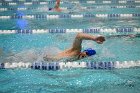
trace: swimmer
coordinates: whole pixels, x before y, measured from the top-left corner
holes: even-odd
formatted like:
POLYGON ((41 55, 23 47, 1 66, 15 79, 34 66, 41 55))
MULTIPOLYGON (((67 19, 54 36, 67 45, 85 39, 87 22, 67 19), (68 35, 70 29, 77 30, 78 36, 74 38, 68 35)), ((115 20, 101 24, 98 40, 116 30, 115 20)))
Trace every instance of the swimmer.
POLYGON ((49 11, 55 10, 54 11, 60 12, 63 11, 59 8, 60 6, 60 0, 56 0, 56 4, 54 8, 49 8, 49 11))
POLYGON ((60 6, 60 0, 56 0, 55 11, 61 12, 61 9, 59 8, 60 6))
POLYGON ((59 53, 54 56, 46 55, 47 56, 43 57, 44 61, 50 61, 54 60, 52 61, 57 60, 59 60, 65 58, 71 58, 73 57, 77 59, 75 60, 81 59, 86 57, 91 56, 96 54, 96 51, 94 49, 90 48, 85 50, 81 52, 82 46, 82 41, 85 40, 90 40, 94 41, 99 44, 101 44, 105 41, 105 37, 101 36, 95 36, 84 33, 78 33, 76 36, 72 46, 70 49, 64 50, 64 51, 59 53))

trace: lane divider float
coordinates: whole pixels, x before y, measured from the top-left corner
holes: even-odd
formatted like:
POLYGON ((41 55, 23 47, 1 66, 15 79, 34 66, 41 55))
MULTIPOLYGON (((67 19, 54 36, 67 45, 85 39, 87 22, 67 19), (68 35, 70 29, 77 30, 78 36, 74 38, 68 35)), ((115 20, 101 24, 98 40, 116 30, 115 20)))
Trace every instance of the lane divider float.
MULTIPOLYGON (((20 1, 20 0, 15 2, 14 0, 4 0, 4 2, 0 3, 0 5, 5 6, 11 5, 9 6, 14 5, 41 5, 45 4, 43 5, 48 4, 54 4, 57 2, 53 1, 44 1, 42 2, 38 1, 34 0, 36 1, 33 0, 29 2, 24 1, 20 1)), ((81 4, 79 3, 93 4, 135 4, 140 3, 140 1, 136 0, 125 0, 121 1, 123 0, 117 1, 105 1, 103 0, 102 2, 90 1, 92 0, 88 1, 72 1, 69 3, 81 4)), ((68 3, 70 2, 61 1, 60 4, 63 4, 68 3)))
POLYGON ((113 62, 109 61, 111 62, 49 62, 39 61, 41 62, 26 63, 22 62, 16 63, 7 63, 9 62, 4 63, 0 63, 0 69, 4 69, 23 68, 39 69, 40 70, 59 70, 64 69, 79 68, 94 69, 108 69, 110 70, 120 68, 125 68, 136 67, 140 67, 140 61, 125 61, 121 62, 119 61, 113 62))
POLYGON ((108 19, 117 18, 139 18, 140 17, 140 13, 134 13, 132 14, 64 14, 54 15, 44 14, 40 14, 26 15, 17 15, 7 16, 3 15, 3 17, 1 14, 0 19, 60 19, 65 18, 69 19, 76 18, 110 18, 108 19))
MULTIPOLYGON (((10 8, 0 8, 0 12, 7 11, 20 11, 33 10, 42 10, 50 12, 48 11, 50 11, 49 8, 45 7, 39 7, 41 8, 35 7, 30 7, 26 8, 28 7, 17 8, 13 7, 8 7, 10 8)), ((100 9, 104 8, 104 9, 108 8, 117 9, 122 8, 120 9, 130 8, 137 9, 135 8, 140 8, 140 6, 130 5, 126 6, 93 6, 83 7, 80 8, 84 9, 91 9, 89 10, 94 9, 100 9)), ((70 7, 61 7, 62 11, 63 10, 69 11, 68 10, 73 8, 70 7)))
POLYGON ((88 33, 103 34, 133 34, 131 33, 135 34, 133 33, 138 34, 140 33, 140 28, 126 27, 124 28, 120 27, 118 28, 92 28, 78 29, 36 29, 30 30, 26 29, 16 30, 0 30, 0 34, 29 34, 44 33, 66 33, 77 32, 75 33, 79 32, 88 33))

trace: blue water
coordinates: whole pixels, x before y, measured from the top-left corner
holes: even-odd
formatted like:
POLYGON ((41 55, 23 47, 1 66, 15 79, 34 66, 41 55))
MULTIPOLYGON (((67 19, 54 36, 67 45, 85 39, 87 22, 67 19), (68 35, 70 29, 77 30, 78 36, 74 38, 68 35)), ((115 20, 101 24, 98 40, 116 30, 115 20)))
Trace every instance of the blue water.
MULTIPOLYGON (((109 70, 104 70, 82 69, 66 69, 55 71, 50 71, 27 69, 20 68, 12 69, 0 69, 0 93, 61 93, 126 93, 124 92, 131 93, 139 93, 140 89, 140 67, 134 67, 132 68, 124 68, 109 70)), ((37 60, 42 60, 43 56, 44 56, 48 53, 55 53, 59 51, 65 50, 71 46, 74 39, 75 33, 54 33, 56 34, 49 33, 41 34, 0 34, 0 63, 5 62, 33 62, 37 60)), ((140 22, 139 18, 122 18, 124 19, 115 18, 111 19, 107 18, 107 19, 96 18, 92 18, 78 19, 54 19, 50 20, 46 19, 0 19, 0 30, 9 30, 28 29, 32 30, 33 29, 55 29, 59 28, 66 29, 83 29, 95 27, 102 28, 130 27, 134 27, 139 28, 140 26, 140 22)), ((104 44, 100 45, 92 41, 84 41, 82 45, 82 49, 92 47, 97 51, 97 55, 82 59, 77 61, 81 62, 86 61, 84 62, 94 61, 92 62, 109 61, 132 61, 130 60, 136 61, 140 60, 140 37, 135 37, 131 38, 127 36, 116 37, 112 37, 108 34, 105 34, 106 40, 104 44)), ((47 7, 53 7, 55 4, 45 5, 34 5, 28 6, 24 5, 8 6, 0 6, 0 8, 17 8, 19 7, 34 8, 34 10, 19 11, 15 10, 11 10, 3 12, 0 12, 0 16, 14 15, 43 14, 68 14, 66 13, 75 14, 104 14, 117 13, 121 14, 134 13, 140 13, 139 8, 112 9, 106 7, 121 5, 131 5, 135 6, 140 4, 129 3, 125 4, 103 4, 99 2, 103 0, 96 0, 97 4, 85 4, 83 0, 78 0, 82 2, 79 6, 87 6, 87 7, 91 6, 95 7, 100 6, 105 6, 99 9, 95 8, 89 10, 89 11, 76 8, 79 5, 71 3, 70 0, 66 0, 66 2, 60 6, 65 7, 69 6, 70 10, 67 12, 60 12, 62 13, 54 12, 48 12, 45 10, 37 10, 36 8, 47 7)), ((118 0, 110 0, 113 2, 118 2, 118 0)), ((45 0, 39 0, 42 1, 47 1, 45 0)), ((31 1, 27 0, 25 1, 31 1)))
POLYGON ((134 27, 139 28, 140 26, 140 20, 138 19, 130 19, 132 18, 126 19, 104 19, 94 18, 90 18, 88 19, 59 19, 55 20, 54 18, 54 20, 40 19, 32 20, 34 19, 25 20, 27 19, 19 19, 5 20, 1 20, 0 23, 1 30, 9 30, 26 29, 57 29, 55 28, 62 29, 78 29, 93 28, 97 28, 95 27, 102 28, 109 28, 126 27, 132 27, 132 28, 134 27), (9 23, 11 24, 8 24, 9 23))
MULTIPOLYGON (((60 33, 52 34, 47 33, 45 34, 29 34, 31 35, 23 34, 18 34, 4 35, 0 35, 1 39, 0 40, 1 46, 0 44, 1 52, 1 60, 5 60, 4 62, 8 61, 6 60, 13 62, 18 62, 23 61, 32 62, 38 59, 39 58, 44 56, 51 51, 52 51, 53 54, 57 53, 57 51, 61 51, 67 49, 71 47, 75 37, 76 33, 60 33), (55 51, 52 50, 57 50, 55 51), (30 58, 29 56, 30 54, 30 58)), ((92 60, 97 61, 122 61, 139 60, 140 58, 139 56, 140 52, 139 47, 140 49, 140 39, 139 37, 131 38, 127 36, 123 37, 110 37, 110 35, 105 35, 106 39, 105 43, 101 45, 98 44, 92 41, 83 41, 82 45, 83 49, 89 48, 91 47, 97 50, 97 55, 94 57, 88 57, 90 58, 83 60, 86 61, 92 60)))
POLYGON ((140 89, 140 77, 139 68, 132 68, 127 69, 123 69, 109 70, 98 70, 78 69, 67 70, 55 71, 43 71, 39 70, 21 69, 17 69, 11 70, 13 69, 5 70, 0 70, 1 83, 0 92, 3 93, 28 93, 56 93, 54 92, 63 93, 61 92, 68 93, 72 93, 70 92, 77 93, 123 93, 125 92, 130 93, 139 93, 140 89))
MULTIPOLYGON (((139 74, 140 68, 138 67, 133 67, 135 68, 122 69, 124 68, 119 69, 109 70, 103 70, 81 69, 67 69, 55 71, 31 70, 33 69, 6 69, 0 70, 0 77, 1 77, 0 81, 1 83, 0 92, 17 93, 46 93, 44 92, 51 93, 56 93, 54 92, 63 93, 61 92, 68 93, 72 93, 70 92, 79 93, 92 93, 90 92, 101 93, 121 93, 125 92, 132 93, 139 93, 140 89, 140 72, 139 74)), ((56 50, 51 52, 53 52, 66 49, 70 47, 73 39, 72 34, 39 34, 23 35, 19 34, 13 35, 0 35, 1 39, 0 40, 1 46, 0 44, 1 50, 1 62, 33 62, 39 59, 42 55, 43 54, 48 52, 48 49, 54 50, 55 49, 56 50), (51 38, 54 37, 56 38, 51 38), (69 37, 71 38, 66 38, 69 37)), ((139 56, 140 50, 139 51, 140 45, 140 39, 139 37, 133 38, 126 37, 116 38, 107 38, 110 36, 106 36, 107 40, 106 41, 103 45, 99 45, 92 41, 88 41, 83 42, 83 48, 92 47, 96 48, 97 54, 98 55, 87 58, 80 60, 79 61, 79 62, 84 61, 122 61, 139 60, 140 58, 139 56)))

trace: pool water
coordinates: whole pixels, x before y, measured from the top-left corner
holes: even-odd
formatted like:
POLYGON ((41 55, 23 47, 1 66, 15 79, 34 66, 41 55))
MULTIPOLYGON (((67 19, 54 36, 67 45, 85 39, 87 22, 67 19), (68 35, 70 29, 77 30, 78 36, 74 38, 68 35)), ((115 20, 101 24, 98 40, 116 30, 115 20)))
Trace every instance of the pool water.
MULTIPOLYGON (((0 44, 1 50, 1 57, 0 61, 3 62, 22 62, 20 61, 27 62, 33 62, 37 60, 43 60, 42 58, 47 54, 52 54, 52 55, 69 48, 72 46, 76 33, 57 33, 53 34, 51 33, 47 33, 45 34, 29 34, 31 35, 25 34, 18 34, 4 35, 0 35, 1 39, 0 40, 1 46, 0 44)), ((139 36, 135 37, 123 36, 119 36, 105 35, 106 39, 105 43, 100 45, 101 44, 98 44, 93 41, 83 41, 82 46, 83 50, 89 48, 93 48, 97 51, 97 55, 90 57, 86 59, 78 60, 81 61, 124 61, 129 61, 131 60, 136 61, 140 59, 139 52, 140 54, 140 49, 139 51, 140 45, 140 40, 139 36)), ((90 34, 93 35, 95 34, 90 34)))
MULTIPOLYGON (((55 71, 40 70, 36 70, 28 68, 0 69, 0 93, 63 93, 126 93, 139 93, 140 89, 140 70, 139 65, 135 67, 125 68, 121 68, 109 70, 99 69, 98 70, 92 69, 79 68, 63 69, 55 71)), ((96 4, 89 4, 85 2, 88 0, 65 0, 61 7, 68 7, 68 9, 59 13, 57 12, 51 12, 47 11, 47 7, 54 7, 54 3, 45 4, 25 5, 23 1, 30 2, 34 0, 20 0, 21 2, 16 5, 8 5, 4 2, 8 2, 8 1, 2 0, 0 5, 0 30, 24 30, 59 29, 77 29, 98 28, 103 29, 107 28, 111 29, 122 28, 140 28, 140 22, 139 17, 122 17, 124 18, 117 17, 101 18, 97 17, 77 18, 60 18, 56 19, 38 18, 27 19, 21 18, 16 18, 12 17, 9 19, 3 19, 1 16, 12 16, 19 15, 17 16, 26 15, 44 15, 48 14, 52 15, 71 14, 80 14, 84 15, 89 14, 135 14, 139 13, 140 11, 139 7, 140 3, 136 3, 132 2, 132 0, 127 3, 118 3, 119 0, 109 0, 113 3, 103 4, 102 1, 104 0, 95 0, 96 4), (29 8, 26 10, 17 10, 17 8, 29 8), (81 4, 72 3, 72 1, 79 1, 81 4), (120 6, 128 6, 124 8, 114 8, 120 6), (1 8, 7 8, 7 11, 3 11, 1 8), (87 9, 82 9, 82 7, 87 7, 87 9)), ((22 62, 26 63, 27 62, 34 63, 32 62, 43 60, 43 57, 47 54, 54 54, 61 51, 71 47, 75 36, 78 33, 53 33, 31 34, 27 34, 18 33, 14 34, 0 34, 0 63, 4 63, 7 62, 11 63, 15 62, 17 63, 22 62)), ((136 62, 140 60, 140 38, 138 33, 118 33, 114 34, 107 33, 88 33, 94 36, 100 34, 105 36, 106 40, 104 44, 99 45, 93 41, 83 41, 82 45, 82 49, 90 48, 94 48, 98 53, 94 56, 93 56, 76 61, 81 62, 107 62, 111 61, 115 62, 117 61, 121 62, 128 61, 132 61, 136 62), (123 36, 127 34, 135 35, 137 37, 123 36), (122 36, 116 36, 119 34, 122 36)), ((40 0, 37 2, 47 2, 53 0, 40 0)), ((18 2, 18 0, 9 1, 9 2, 18 2)))
POLYGON ((140 79, 139 81, 140 72, 139 74, 140 69, 138 68, 130 68, 129 69, 125 69, 105 70, 101 70, 81 69, 73 69, 65 70, 51 71, 24 69, 7 69, 0 70, 1 83, 1 87, 0 88, 1 92, 16 93, 47 93, 56 93, 54 92, 63 93, 61 92, 68 93, 72 93, 70 92, 77 93, 90 93, 92 92, 97 93, 101 92, 100 93, 125 93, 123 92, 132 93, 139 93, 140 87, 139 89, 140 83, 140 79))
MULTIPOLYGON (((134 92, 135 93, 139 93, 140 87, 139 89, 140 83, 140 72, 139 74, 140 68, 138 67, 134 67, 132 68, 123 68, 111 70, 99 70, 76 68, 78 69, 64 69, 56 71, 50 71, 27 69, 19 69, 21 68, 13 69, 4 69, 0 70, 1 92, 13 92, 17 93, 19 92, 42 93, 46 92, 51 93, 58 92, 71 93, 71 92, 78 93, 89 93, 93 92, 98 93, 113 93, 121 93, 126 92, 130 93, 134 92)), ((37 60, 43 60, 41 59, 48 51, 48 49, 55 53, 57 51, 63 50, 69 48, 72 44, 73 40, 72 36, 76 34, 77 33, 61 34, 52 34, 46 33, 48 34, 34 34, 28 35, 24 34, 2 35, 0 37, 1 37, 0 41, 1 43, 0 47, 2 48, 1 50, 3 54, 1 54, 1 62, 33 62, 37 60), (51 38, 54 37, 56 38, 51 38), (69 37, 71 38, 66 38, 69 37)), ((87 58, 79 60, 77 61, 82 62, 84 61, 87 62, 93 61, 91 62, 108 61, 129 61, 131 60, 136 61, 140 59, 139 55, 140 51, 139 49, 140 45, 140 38, 138 37, 133 38, 127 37, 114 37, 107 35, 106 37, 107 39, 104 44, 100 45, 92 41, 84 41, 82 45, 83 49, 85 48, 92 47, 97 51, 97 55, 87 58)))

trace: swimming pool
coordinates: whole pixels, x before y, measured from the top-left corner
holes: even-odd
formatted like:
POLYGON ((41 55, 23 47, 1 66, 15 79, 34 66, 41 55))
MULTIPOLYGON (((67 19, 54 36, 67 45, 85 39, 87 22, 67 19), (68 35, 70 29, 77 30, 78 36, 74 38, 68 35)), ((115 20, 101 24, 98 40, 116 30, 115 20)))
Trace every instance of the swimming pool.
MULTIPOLYGON (((94 35, 100 34, 105 36, 106 40, 104 44, 100 45, 94 42, 90 41, 84 41, 81 48, 85 49, 91 47, 92 47, 97 51, 97 55, 86 58, 79 60, 77 60, 78 64, 84 62, 84 63, 95 62, 119 62, 119 68, 107 69, 95 69, 91 67, 85 68, 73 68, 65 67, 64 69, 56 70, 38 70, 27 68, 12 68, 0 69, 0 92, 13 93, 63 93, 118 93, 139 93, 140 89, 140 70, 139 65, 140 55, 140 39, 139 35, 140 29, 140 13, 139 9, 140 3, 138 0, 110 0, 106 1, 100 0, 90 1, 76 0, 70 1, 72 0, 61 1, 61 7, 65 10, 61 13, 55 12, 49 12, 48 7, 54 7, 54 1, 40 0, 4 0, 0 2, 0 63, 29 63, 40 62, 44 56, 48 53, 55 53, 63 50, 69 48, 72 44, 74 37, 77 32, 81 32, 88 33, 94 35)), ((68 61, 61 60, 65 63, 68 61)))

